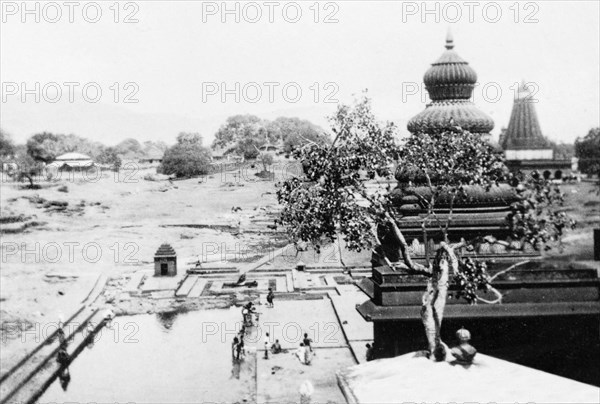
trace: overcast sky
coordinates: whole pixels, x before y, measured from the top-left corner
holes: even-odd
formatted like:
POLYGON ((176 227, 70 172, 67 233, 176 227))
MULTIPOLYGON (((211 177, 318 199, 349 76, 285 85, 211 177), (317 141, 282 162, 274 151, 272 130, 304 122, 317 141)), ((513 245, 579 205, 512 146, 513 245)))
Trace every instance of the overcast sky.
POLYGON ((570 142, 600 123, 599 1, 552 1, 530 2, 474 2, 474 8, 461 1, 452 4, 428 2, 429 15, 424 13, 422 2, 364 1, 311 2, 226 3, 231 14, 223 14, 222 2, 164 1, 120 2, 117 13, 112 1, 97 3, 102 14, 98 18, 96 5, 81 1, 71 10, 61 2, 51 4, 28 2, 31 13, 25 15, 20 2, 2 1, 0 73, 2 96, 0 126, 20 141, 41 130, 75 134, 113 144, 127 137, 173 142, 178 131, 200 131, 208 142, 228 115, 248 113, 271 119, 281 115, 302 117, 326 127, 325 117, 335 109, 335 101, 347 102, 367 88, 379 118, 394 121, 405 131, 406 122, 427 104, 420 94, 413 94, 429 65, 443 53, 447 28, 451 27, 457 52, 477 71, 480 84, 475 91, 474 102, 495 120, 494 134, 508 124, 516 83, 527 80, 535 90, 536 106, 543 134, 555 141, 570 142), (68 81, 74 83, 74 102, 70 102, 68 81), (230 91, 222 101, 221 82, 230 91), (93 102, 97 88, 103 91, 98 103, 93 102), (22 100, 24 88, 33 91, 22 100), (87 82, 87 96, 81 91, 87 82))

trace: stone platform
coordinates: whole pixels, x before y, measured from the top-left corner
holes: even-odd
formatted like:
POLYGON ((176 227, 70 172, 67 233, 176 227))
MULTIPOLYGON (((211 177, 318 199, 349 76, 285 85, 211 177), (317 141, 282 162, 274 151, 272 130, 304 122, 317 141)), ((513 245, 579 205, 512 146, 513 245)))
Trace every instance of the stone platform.
POLYGON ((450 402, 463 402, 558 403, 599 403, 600 388, 575 381, 481 354, 477 354, 473 366, 465 367, 447 362, 433 362, 415 352, 394 358, 378 360, 347 368, 338 373, 338 382, 349 403, 390 403, 409 402, 413 403, 450 402))

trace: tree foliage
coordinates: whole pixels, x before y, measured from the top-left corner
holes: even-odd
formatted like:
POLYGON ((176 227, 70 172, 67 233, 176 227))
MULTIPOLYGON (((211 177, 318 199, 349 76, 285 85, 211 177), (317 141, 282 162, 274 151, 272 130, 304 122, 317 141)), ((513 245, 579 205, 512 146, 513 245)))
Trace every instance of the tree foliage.
POLYGON ((575 145, 575 154, 579 161, 579 167, 580 171, 586 174, 595 174, 600 176, 600 128, 592 128, 584 138, 577 138, 575 145))
POLYGON ((268 167, 272 165, 274 161, 274 158, 272 154, 267 152, 263 152, 259 154, 258 159, 261 163, 263 166, 263 171, 266 172, 268 171, 268 167))
POLYGON ((180 132, 177 136, 177 143, 181 144, 186 143, 196 143, 200 145, 202 145, 203 141, 203 136, 199 133, 184 132, 180 132))
POLYGON ((6 132, 0 128, 0 158, 8 157, 13 155, 15 151, 15 146, 13 141, 10 135, 6 132))
POLYGON ((186 178, 208 174, 210 170, 211 155, 210 151, 201 145, 202 137, 198 135, 193 137, 185 136, 178 136, 178 143, 166 150, 161 164, 158 171, 167 175, 174 175, 178 178, 186 178))
POLYGON ((15 172, 12 174, 17 181, 21 181, 26 178, 30 183, 30 187, 33 188, 35 179, 42 173, 43 169, 43 165, 41 161, 36 161, 29 153, 25 148, 19 147, 16 152, 15 161, 16 165, 15 172))
POLYGON ((127 138, 119 143, 115 146, 115 151, 123 158, 137 158, 143 156, 143 148, 139 141, 135 139, 131 138, 127 138))
POLYGON ((110 165, 113 170, 118 171, 122 164, 122 160, 114 147, 108 147, 104 148, 97 158, 97 162, 101 164, 110 165))
POLYGON ((252 115, 237 115, 227 118, 226 123, 220 127, 215 136, 212 147, 215 148, 224 148, 231 152, 236 152, 248 159, 253 159, 257 157, 259 153, 257 149, 271 140, 263 120, 256 116, 252 115))
POLYGON ((51 163, 59 155, 63 153, 63 145, 60 135, 56 135, 49 132, 42 132, 34 135, 28 139, 26 144, 27 152, 34 160, 46 163, 51 163))
POLYGON ((36 134, 29 138, 26 144, 28 153, 34 160, 46 163, 51 163, 57 157, 65 153, 74 152, 85 154, 94 159, 100 155, 105 147, 101 143, 92 141, 88 139, 72 134, 67 135, 61 134, 55 134, 48 132, 44 132, 36 134))
POLYGON ((272 144, 279 143, 283 145, 283 151, 289 153, 293 148, 312 142, 319 144, 325 144, 329 142, 329 138, 322 129, 306 120, 295 118, 280 117, 273 121, 267 121, 253 115, 236 115, 228 118, 226 122, 217 132, 212 147, 217 148, 224 148, 231 152, 236 152, 248 159, 254 159, 258 157, 260 147, 268 143, 272 144))
POLYGON ((340 105, 330 121, 335 139, 330 146, 311 143, 295 150, 292 155, 303 164, 303 175, 291 178, 280 184, 276 197, 283 207, 277 222, 285 227, 290 238, 297 243, 312 243, 318 252, 324 243, 332 242, 341 234, 348 249, 359 251, 365 248, 381 248, 381 237, 393 237, 401 262, 394 262, 383 252, 384 258, 392 268, 402 268, 409 273, 425 275, 430 278, 424 298, 423 320, 426 329, 431 353, 435 355, 441 346, 440 329, 449 281, 456 286, 456 296, 475 304, 478 300, 477 290, 497 292, 490 283, 485 263, 460 257, 459 250, 484 242, 503 243, 490 237, 480 237, 451 244, 448 236, 454 204, 470 199, 467 189, 485 192, 509 180, 520 196, 513 207, 513 214, 506 219, 517 237, 537 245, 559 239, 567 222, 566 216, 552 209, 553 204, 563 196, 556 189, 552 189, 538 176, 526 181, 511 177, 503 163, 503 155, 479 136, 448 123, 447 129, 431 133, 416 133, 401 143, 397 141, 397 127, 392 123, 379 123, 372 112, 370 101, 366 96, 352 106, 340 105), (424 265, 414 261, 400 225, 401 213, 397 210, 390 192, 396 164, 399 175, 407 179, 403 192, 410 193, 413 184, 422 184, 427 191, 414 194, 428 213, 422 218, 425 241, 428 235, 428 222, 436 225, 443 237, 433 260, 424 265), (441 202, 450 207, 448 215, 440 218, 435 208, 441 202))
POLYGON ((290 154, 294 148, 300 147, 308 143, 313 142, 319 144, 327 144, 331 142, 330 138, 323 129, 307 120, 303 120, 295 117, 280 117, 267 124, 267 129, 273 138, 275 138, 283 144, 283 151, 290 154))

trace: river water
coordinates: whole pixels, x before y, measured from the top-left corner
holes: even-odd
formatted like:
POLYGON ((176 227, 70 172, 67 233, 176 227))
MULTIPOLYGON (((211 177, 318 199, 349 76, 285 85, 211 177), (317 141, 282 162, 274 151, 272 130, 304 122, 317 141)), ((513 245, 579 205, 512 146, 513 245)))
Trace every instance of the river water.
POLYGON ((242 362, 232 361, 230 349, 235 330, 234 325, 241 319, 238 307, 227 310, 217 310, 124 317, 115 317, 111 329, 105 327, 91 348, 85 349, 70 367, 71 379, 65 391, 57 380, 40 399, 39 403, 58 402, 124 402, 147 403, 173 402, 182 403, 215 402, 251 402, 255 391, 255 365, 251 354, 242 362))

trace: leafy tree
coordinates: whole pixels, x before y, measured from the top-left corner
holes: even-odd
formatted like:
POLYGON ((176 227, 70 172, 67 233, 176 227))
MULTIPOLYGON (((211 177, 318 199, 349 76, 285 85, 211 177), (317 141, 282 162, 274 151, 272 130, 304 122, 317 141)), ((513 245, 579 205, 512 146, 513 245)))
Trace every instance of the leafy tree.
POLYGON ((17 152, 15 157, 16 169, 14 173, 14 177, 17 181, 21 181, 26 178, 29 182, 29 187, 34 189, 34 182, 35 178, 41 174, 43 169, 43 165, 40 161, 36 161, 25 148, 19 148, 17 152))
MULTIPOLYGON (((291 239, 298 244, 312 243, 318 252, 324 243, 334 242, 341 234, 348 249, 358 251, 371 247, 393 268, 428 277, 427 289, 423 298, 422 317, 432 358, 441 359, 445 351, 440 334, 449 281, 457 285, 457 295, 472 304, 481 301, 496 303, 503 297, 491 284, 492 278, 487 275, 485 263, 460 257, 460 249, 473 247, 484 242, 507 244, 490 236, 450 244, 449 233, 454 204, 468 198, 469 188, 485 192, 507 178, 502 155, 478 135, 472 134, 450 124, 445 131, 413 134, 402 144, 397 143, 397 129, 393 123, 380 124, 372 113, 369 99, 365 97, 353 106, 341 105, 330 121, 335 139, 330 146, 310 143, 292 153, 303 164, 303 176, 291 178, 281 183, 276 196, 283 207, 277 222, 285 227, 291 239), (423 219, 424 238, 428 236, 428 223, 434 223, 442 235, 442 241, 432 260, 423 265, 414 261, 398 220, 402 218, 394 203, 388 182, 393 176, 396 163, 402 175, 412 181, 426 184, 427 192, 416 194, 428 213, 423 219), (434 207, 441 199, 450 204, 450 211, 445 220, 439 217, 434 207), (382 237, 392 241, 397 254, 391 254, 382 248, 382 237), (496 294, 496 300, 480 299, 477 294, 478 289, 496 294)), ((538 176, 525 182, 508 177, 520 197, 513 207, 508 223, 517 237, 534 245, 559 239, 568 220, 551 206, 563 197, 558 190, 550 190, 549 184, 538 176)))
POLYGON ((138 140, 131 138, 127 138, 115 146, 115 150, 119 155, 124 156, 131 158, 139 157, 143 155, 143 151, 142 146, 138 140))
POLYGON ((199 133, 181 132, 177 135, 177 143, 181 144, 184 143, 196 143, 200 145, 202 145, 203 141, 203 137, 199 133))
POLYGON ((112 170, 118 171, 122 164, 122 161, 114 147, 107 147, 109 148, 104 148, 97 158, 98 163, 103 164, 109 165, 114 169, 112 170))
POLYGON ((283 151, 287 153, 291 152, 293 148, 299 147, 311 142, 319 144, 327 144, 331 142, 330 138, 323 129, 307 120, 303 120, 295 117, 291 118, 287 117, 280 117, 273 121, 268 123, 267 128, 272 137, 275 137, 283 143, 283 151))
POLYGON ((274 158, 272 154, 268 153, 262 153, 259 155, 259 159, 263 166, 263 171, 268 171, 268 167, 272 165, 274 161, 274 158))
POLYGON ((155 149, 159 150, 163 152, 167 150, 168 146, 165 142, 161 141, 155 141, 157 142, 151 141, 145 141, 143 144, 143 149, 144 153, 148 152, 150 150, 155 149))
POLYGON ((26 144, 27 152, 34 160, 46 163, 52 163, 58 155, 62 154, 63 150, 62 135, 57 135, 47 132, 41 132, 43 133, 36 134, 29 138, 26 144))
POLYGON ((72 134, 67 135, 57 135, 59 139, 59 154, 71 152, 75 152, 88 155, 94 159, 96 159, 103 151, 104 147, 101 143, 97 142, 89 141, 91 140, 72 134))
POLYGON ((562 143, 557 143, 549 140, 551 146, 553 150, 554 158, 561 160, 567 160, 572 158, 575 154, 575 149, 574 144, 562 143))
POLYGON ((269 133, 266 127, 266 122, 254 115, 237 115, 229 117, 224 125, 220 127, 216 134, 212 145, 213 149, 220 147, 228 149, 228 151, 235 151, 243 156, 247 159, 255 159, 259 153, 256 149, 274 139, 269 133))
POLYGON ((592 128, 583 139, 578 138, 575 143, 575 154, 579 161, 579 167, 580 171, 586 174, 591 175, 595 174, 600 176, 600 128, 592 128))
POLYGON ((211 154, 209 150, 203 147, 198 143, 184 141, 173 146, 166 151, 158 171, 167 175, 174 175, 178 178, 186 178, 208 174, 210 170, 211 154))
POLYGON ((47 163, 54 161, 58 156, 65 153, 74 152, 85 154, 95 159, 102 153, 104 147, 101 143, 91 141, 88 139, 72 134, 67 135, 61 134, 54 134, 47 132, 33 135, 27 142, 27 151, 35 160, 47 163))
POLYGON ((14 154, 15 148, 14 143, 10 135, 2 130, 1 128, 0 131, 0 158, 11 156, 14 154))

